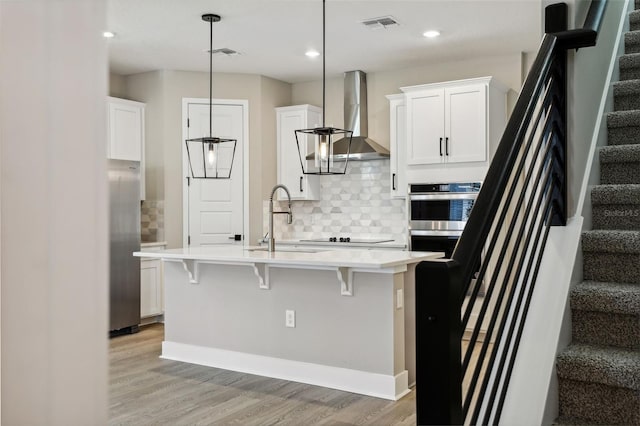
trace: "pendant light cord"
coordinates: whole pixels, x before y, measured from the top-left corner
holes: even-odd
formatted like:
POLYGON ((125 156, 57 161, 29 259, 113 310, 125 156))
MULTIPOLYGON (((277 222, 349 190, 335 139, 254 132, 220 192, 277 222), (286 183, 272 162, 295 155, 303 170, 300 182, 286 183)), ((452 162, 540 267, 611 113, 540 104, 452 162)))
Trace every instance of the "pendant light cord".
POLYGON ((212 113, 212 64, 213 50, 212 46, 213 40, 213 18, 210 22, 210 51, 209 49, 210 57, 210 70, 209 87, 210 85, 209 92, 209 112, 210 118, 209 129, 210 137, 212 137, 212 120, 213 122, 212 113))
POLYGON ((322 116, 322 127, 325 127, 325 101, 326 97, 325 78, 326 71, 325 64, 325 49, 326 40, 325 31, 325 0, 323 0, 323 21, 322 19, 323 43, 322 49, 323 57, 323 85, 322 116))

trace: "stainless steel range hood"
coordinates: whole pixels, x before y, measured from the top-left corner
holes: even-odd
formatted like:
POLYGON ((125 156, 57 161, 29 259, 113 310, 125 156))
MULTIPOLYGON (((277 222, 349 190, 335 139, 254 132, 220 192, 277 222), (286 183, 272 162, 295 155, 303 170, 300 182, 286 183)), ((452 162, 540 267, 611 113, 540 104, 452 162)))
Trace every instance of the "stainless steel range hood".
MULTIPOLYGON (((390 154, 389 150, 367 137, 368 133, 368 121, 366 75, 363 71, 358 70, 346 72, 344 78, 344 129, 353 131, 351 146, 348 157, 349 161, 358 160, 363 161, 389 158, 390 154)), ((349 146, 349 138, 344 138, 335 142, 334 147, 334 161, 345 161, 347 157, 347 153, 349 146)), ((313 159, 313 153, 306 158, 313 159)))

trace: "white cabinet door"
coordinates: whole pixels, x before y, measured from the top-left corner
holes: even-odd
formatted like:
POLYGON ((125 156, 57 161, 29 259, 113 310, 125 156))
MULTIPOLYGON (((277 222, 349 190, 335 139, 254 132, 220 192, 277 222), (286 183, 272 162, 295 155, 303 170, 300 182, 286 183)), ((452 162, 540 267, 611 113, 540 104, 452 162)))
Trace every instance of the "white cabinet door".
POLYGON ((486 85, 470 85, 468 86, 445 89, 445 154, 446 162, 452 163, 486 161, 487 152, 487 128, 486 85))
POLYGON ((163 288, 162 265, 160 260, 141 260, 141 318, 152 316, 163 314, 163 288))
POLYGON ((141 173, 140 178, 140 185, 141 199, 145 200, 145 168, 144 159, 145 137, 145 104, 133 101, 109 97, 108 100, 108 138, 107 157, 111 159, 119 159, 124 160, 139 161, 141 173))
POLYGON ((114 159, 141 161, 142 155, 142 138, 143 134, 142 119, 142 108, 128 104, 116 102, 109 102, 109 128, 110 132, 109 143, 109 158, 114 159))
POLYGON ((445 108, 445 95, 443 89, 434 89, 408 94, 406 101, 407 127, 407 164, 437 164, 443 162, 444 154, 445 120, 444 116, 445 108))
POLYGON ((405 198, 407 191, 407 187, 405 171, 406 158, 405 154, 406 148, 406 109, 404 95, 390 95, 386 97, 390 100, 390 194, 392 198, 405 198))
MULTIPOLYGON (((277 172, 278 183, 285 185, 289 190, 293 200, 316 200, 320 198, 320 186, 318 176, 303 174, 298 146, 295 135, 295 130, 311 128, 321 125, 321 109, 310 105, 301 105, 297 106, 276 108, 277 122, 277 147, 278 157, 277 172)), ((301 140, 302 155, 304 156, 313 151, 313 139, 305 134, 301 140)), ((279 199, 283 199, 284 195, 278 192, 279 199)))

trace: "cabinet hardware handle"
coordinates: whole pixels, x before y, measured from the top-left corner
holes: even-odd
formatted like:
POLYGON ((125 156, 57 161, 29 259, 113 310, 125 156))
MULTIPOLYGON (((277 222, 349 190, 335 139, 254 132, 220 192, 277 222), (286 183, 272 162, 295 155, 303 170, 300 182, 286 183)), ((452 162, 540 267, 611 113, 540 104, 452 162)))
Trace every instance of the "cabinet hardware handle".
POLYGON ((445 139, 445 152, 446 156, 449 156, 448 143, 449 138, 447 136, 445 139))
POLYGON ((303 192, 303 176, 300 176, 299 187, 299 191, 302 192, 303 192))
POLYGON ((442 136, 439 140, 440 156, 443 156, 442 147, 442 143, 443 139, 442 136))
POLYGON ((393 173, 392 176, 392 190, 396 191, 394 190, 398 189, 396 187, 396 173, 393 173))

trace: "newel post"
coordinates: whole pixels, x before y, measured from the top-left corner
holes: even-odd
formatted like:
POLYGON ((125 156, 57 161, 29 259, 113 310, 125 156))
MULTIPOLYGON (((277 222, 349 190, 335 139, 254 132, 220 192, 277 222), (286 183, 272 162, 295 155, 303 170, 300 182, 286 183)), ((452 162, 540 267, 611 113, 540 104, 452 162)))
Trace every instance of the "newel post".
POLYGON ((453 259, 422 261, 416 268, 415 278, 416 328, 416 409, 418 425, 429 425, 462 424, 461 340, 462 336, 461 317, 461 292, 462 286, 460 264, 453 259))

